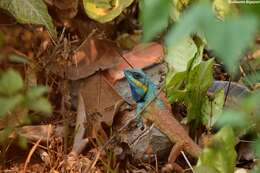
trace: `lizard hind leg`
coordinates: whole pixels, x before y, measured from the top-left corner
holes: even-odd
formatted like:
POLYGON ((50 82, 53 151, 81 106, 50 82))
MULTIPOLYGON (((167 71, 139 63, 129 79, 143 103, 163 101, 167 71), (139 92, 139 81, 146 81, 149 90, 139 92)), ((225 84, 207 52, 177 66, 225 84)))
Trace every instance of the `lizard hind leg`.
POLYGON ((179 143, 176 143, 173 147, 168 158, 168 163, 162 168, 162 172, 164 173, 171 172, 173 170, 177 172, 178 173, 183 173, 184 171, 184 170, 181 166, 176 163, 175 162, 177 158, 180 154, 183 149, 184 149, 184 145, 179 143))

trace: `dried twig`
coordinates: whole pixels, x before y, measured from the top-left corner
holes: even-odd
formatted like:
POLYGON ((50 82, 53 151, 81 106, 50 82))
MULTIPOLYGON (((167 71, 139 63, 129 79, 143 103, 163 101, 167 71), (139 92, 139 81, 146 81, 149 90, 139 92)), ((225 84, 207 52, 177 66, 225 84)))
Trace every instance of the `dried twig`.
POLYGON ((82 47, 89 39, 90 38, 96 33, 97 29, 96 28, 93 30, 92 31, 82 43, 72 52, 76 52, 79 51, 82 47))
POLYGON ((195 173, 191 164, 183 151, 181 151, 181 153, 183 156, 188 165, 193 173, 195 173))
POLYGON ((23 173, 26 173, 26 170, 29 162, 30 162, 32 154, 34 153, 41 141, 41 139, 39 139, 35 144, 30 151, 28 155, 24 166, 23 173))
POLYGON ((85 130, 84 124, 86 121, 86 114, 84 100, 81 94, 80 92, 78 97, 79 99, 78 104, 77 115, 75 131, 75 135, 72 149, 71 153, 75 153, 76 155, 80 154, 87 144, 89 140, 84 138, 85 130))
POLYGON ((229 94, 231 83, 231 76, 230 76, 227 90, 224 101, 224 107, 225 105, 229 94))

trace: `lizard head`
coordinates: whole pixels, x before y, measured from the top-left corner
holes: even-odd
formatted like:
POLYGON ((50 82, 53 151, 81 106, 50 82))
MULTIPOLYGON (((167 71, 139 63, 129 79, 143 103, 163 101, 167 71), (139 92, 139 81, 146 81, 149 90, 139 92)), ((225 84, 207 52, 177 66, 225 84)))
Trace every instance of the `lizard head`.
POLYGON ((142 70, 138 69, 126 69, 125 71, 124 69, 124 74, 130 86, 133 99, 137 102, 143 100, 147 92, 149 83, 149 80, 146 75, 142 70))

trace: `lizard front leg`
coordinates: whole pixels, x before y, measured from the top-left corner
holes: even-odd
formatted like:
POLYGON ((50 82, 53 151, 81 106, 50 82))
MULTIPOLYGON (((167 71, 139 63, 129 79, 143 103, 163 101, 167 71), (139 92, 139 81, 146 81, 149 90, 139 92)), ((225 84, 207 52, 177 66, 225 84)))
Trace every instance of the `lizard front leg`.
POLYGON ((144 127, 142 118, 141 114, 142 110, 145 105, 146 104, 142 102, 138 102, 140 103, 137 103, 136 112, 136 119, 137 125, 139 128, 143 128, 144 127))

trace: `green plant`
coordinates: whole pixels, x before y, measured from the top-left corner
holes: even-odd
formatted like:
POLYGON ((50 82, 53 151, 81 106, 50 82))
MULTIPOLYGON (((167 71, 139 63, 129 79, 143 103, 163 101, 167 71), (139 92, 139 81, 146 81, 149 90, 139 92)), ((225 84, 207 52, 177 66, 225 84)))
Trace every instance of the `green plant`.
POLYGON ((227 127, 224 127, 216 134, 214 136, 211 140, 206 148, 204 148, 202 153, 200 156, 196 166, 196 172, 203 173, 229 173, 234 172, 235 165, 236 161, 236 156, 237 156, 235 148, 236 141, 235 136, 231 127, 225 126, 227 127))
MULTIPOLYGON (((210 108, 210 101, 206 97, 206 93, 213 80, 212 75, 212 70, 213 60, 202 61, 202 53, 205 43, 209 49, 211 49, 218 60, 224 64, 231 76, 235 75, 239 66, 239 62, 243 54, 253 41, 259 25, 255 11, 250 9, 245 10, 243 9, 239 15, 232 13, 234 9, 239 10, 222 0, 215 0, 212 5, 207 2, 193 2, 185 1, 180 8, 176 8, 177 1, 172 1, 175 6, 171 7, 177 16, 174 19, 175 22, 166 34, 165 40, 165 44, 167 48, 167 54, 166 61, 169 67, 166 82, 166 89, 168 98, 170 102, 183 102, 187 107, 188 117, 188 121, 194 120, 210 127, 209 120, 213 118, 208 116, 209 112, 214 113, 213 123, 234 125, 230 127, 223 127, 213 138, 213 143, 204 149, 197 166, 197 172, 208 172, 212 173, 221 172, 233 172, 235 164, 236 154, 234 148, 235 146, 233 129, 237 135, 246 133, 248 129, 258 129, 256 123, 260 121, 256 118, 252 119, 252 113, 255 109, 258 101, 254 100, 260 96, 252 92, 251 99, 247 99, 240 105, 240 109, 235 109, 225 110, 221 116, 224 99, 224 95, 223 91, 216 91, 213 108, 210 108), (182 10, 191 4, 187 10, 182 10), (199 38, 200 42, 193 38, 199 38), (226 160, 231 164, 225 164, 226 160)), ((161 22, 155 20, 167 21, 169 17, 165 11, 161 17, 152 18, 152 14, 146 13, 147 20, 142 20, 144 35, 148 35, 146 41, 152 39, 160 31, 166 29, 167 25, 161 22), (154 28, 160 28, 155 32, 151 32, 148 26, 151 22, 154 28)), ((259 139, 256 139, 254 147, 258 156, 259 152, 259 139)), ((153 3, 153 1, 146 0, 147 4, 149 2, 153 3)), ((157 7, 159 8, 165 4, 163 3, 157 7)), ((165 5, 161 10, 166 10, 165 5)), ((258 137, 260 133, 256 130, 258 137)))
POLYGON ((32 118, 36 118, 38 114, 41 115, 50 115, 52 111, 51 106, 47 99, 42 95, 47 92, 47 88, 42 86, 38 86, 28 89, 25 88, 22 78, 18 72, 11 69, 9 69, 0 73, 0 119, 1 129, 3 129, 0 134, 0 139, 2 142, 6 140, 15 128, 27 124, 29 124, 32 118))

